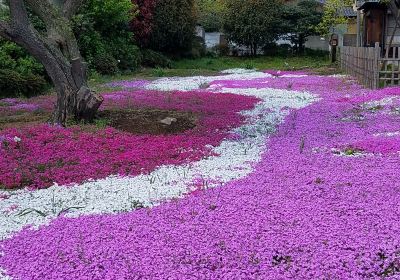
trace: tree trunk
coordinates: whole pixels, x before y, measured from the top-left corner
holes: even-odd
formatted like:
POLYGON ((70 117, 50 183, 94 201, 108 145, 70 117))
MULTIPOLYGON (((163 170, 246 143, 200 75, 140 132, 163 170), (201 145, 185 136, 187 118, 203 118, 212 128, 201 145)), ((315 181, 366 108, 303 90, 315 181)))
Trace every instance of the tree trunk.
MULTIPOLYGON (((65 63, 61 68, 67 69, 71 72, 61 76, 55 75, 51 75, 51 78, 55 86, 57 93, 57 98, 56 107, 53 114, 52 123, 64 125, 67 121, 72 119, 78 121, 91 122, 95 116, 99 108, 103 101, 102 97, 89 89, 87 85, 86 71, 86 66, 81 59, 74 59, 71 64, 65 63)), ((61 60, 59 63, 63 63, 61 60)))
POLYGON ((60 9, 49 1, 29 0, 14 0, 9 3, 11 21, 8 23, 0 20, 0 36, 4 37, 18 44, 24 48, 44 66, 55 87, 57 94, 57 100, 52 120, 54 124, 65 125, 69 119, 82 120, 88 122, 92 121, 98 109, 103 101, 102 97, 89 89, 87 85, 87 67, 80 54, 76 39, 72 30, 69 19, 82 1, 76 0, 65 1, 64 9, 60 9), (25 1, 36 15, 42 19, 46 26, 46 34, 39 33, 33 26, 30 20, 25 5, 25 1))
POLYGON ((304 48, 305 41, 304 37, 301 33, 299 36, 299 44, 298 42, 299 49, 298 47, 299 54, 303 55, 305 51, 305 46, 304 48))

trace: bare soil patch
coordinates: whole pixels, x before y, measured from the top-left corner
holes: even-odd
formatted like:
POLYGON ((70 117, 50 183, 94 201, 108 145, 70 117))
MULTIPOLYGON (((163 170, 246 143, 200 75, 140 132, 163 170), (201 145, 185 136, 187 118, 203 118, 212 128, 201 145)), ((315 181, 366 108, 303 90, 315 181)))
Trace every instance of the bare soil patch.
POLYGON ((135 134, 167 135, 168 134, 178 134, 194 128, 197 122, 197 117, 195 114, 188 112, 183 112, 170 110, 148 109, 134 109, 132 110, 107 110, 99 112, 99 116, 100 120, 105 120, 109 126, 113 127, 120 130, 135 134))

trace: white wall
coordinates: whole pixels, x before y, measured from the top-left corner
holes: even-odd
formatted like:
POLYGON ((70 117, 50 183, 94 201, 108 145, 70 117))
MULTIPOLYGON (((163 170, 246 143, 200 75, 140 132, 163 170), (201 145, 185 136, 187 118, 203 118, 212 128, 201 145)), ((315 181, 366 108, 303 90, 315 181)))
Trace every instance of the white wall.
POLYGON ((222 34, 223 33, 217 32, 206 32, 205 35, 205 43, 207 48, 209 49, 214 47, 220 44, 220 38, 222 34))
POLYGON ((305 44, 305 47, 310 49, 317 50, 329 51, 330 48, 328 39, 320 36, 309 36, 305 44))

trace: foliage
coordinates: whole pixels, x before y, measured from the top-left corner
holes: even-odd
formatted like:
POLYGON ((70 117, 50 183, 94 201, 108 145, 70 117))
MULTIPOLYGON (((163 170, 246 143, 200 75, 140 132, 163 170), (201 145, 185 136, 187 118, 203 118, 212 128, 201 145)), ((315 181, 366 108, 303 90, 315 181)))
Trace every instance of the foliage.
POLYGON ((97 56, 94 59, 92 63, 95 69, 101 74, 105 75, 109 75, 116 74, 118 71, 118 62, 111 54, 107 53, 102 53, 97 56))
POLYGON ((300 53, 304 53, 304 45, 308 37, 317 33, 316 26, 321 22, 322 18, 322 13, 319 9, 320 5, 319 3, 313 0, 302 0, 296 5, 286 5, 282 23, 286 25, 287 31, 289 35, 287 36, 290 40, 295 46, 295 50, 300 53))
POLYGON ((251 50, 252 55, 256 55, 258 48, 262 47, 266 44, 271 42, 278 38, 279 34, 282 32, 281 27, 282 4, 280 0, 226 0, 226 10, 224 14, 224 29, 228 37, 228 40, 239 45, 249 47, 251 50))
POLYGON ((11 42, 0 39, 0 90, 1 96, 10 95, 8 96, 19 95, 30 96, 42 93, 46 87, 47 83, 44 78, 45 74, 44 67, 39 63, 22 48, 11 42))
POLYGON ((89 0, 81 10, 80 14, 74 17, 74 28, 82 54, 89 63, 92 68, 101 73, 111 74, 115 72, 114 61, 118 63, 116 68, 122 70, 132 70, 138 67, 140 63, 140 54, 138 48, 134 45, 133 36, 129 29, 129 24, 137 13, 137 7, 129 0, 118 1, 116 0, 89 0), (105 71, 107 67, 104 67, 108 62, 112 69, 105 71), (104 58, 106 58, 105 64, 99 61, 104 58))
POLYGON ((131 25, 131 30, 133 31, 136 43, 143 48, 148 46, 151 34, 153 27, 153 21, 154 17, 153 16, 156 5, 156 0, 132 0, 133 3, 138 6, 139 12, 137 16, 132 20, 131 25))
POLYGON ((198 58, 202 57, 206 55, 206 46, 204 41, 203 38, 199 37, 196 36, 193 40, 192 47, 190 55, 191 58, 198 58))
MULTIPOLYGON (((211 58, 207 57, 198 59, 183 59, 178 61, 174 61, 173 65, 173 69, 177 70, 179 69, 187 71, 187 75, 191 73, 191 71, 196 70, 196 74, 204 73, 213 74, 208 71, 220 71, 231 68, 241 68, 249 63, 253 64, 254 68, 261 69, 277 69, 281 70, 290 69, 299 69, 310 68, 314 70, 320 67, 329 65, 329 61, 327 56, 321 56, 318 54, 311 56, 302 56, 300 57, 296 56, 292 57, 288 56, 281 57, 273 56, 260 56, 256 59, 248 57, 221 57, 211 58)), ((183 75, 184 71, 179 74, 183 75)))
POLYGON ((192 46, 197 18, 195 9, 194 0, 158 0, 154 13, 154 25, 150 40, 149 47, 154 50, 163 52, 174 55, 181 55, 190 53, 192 46))
POLYGON ((223 17, 222 17, 224 10, 225 6, 223 0, 196 0, 196 3, 199 15, 199 24, 204 27, 206 32, 216 32, 221 30, 223 26, 223 17))
POLYGON ((172 61, 162 54, 148 49, 142 51, 142 65, 150 67, 158 67, 167 68, 171 67, 171 62, 172 61))
POLYGON ((29 97, 40 94, 44 92, 48 85, 47 81, 41 75, 37 75, 30 73, 23 74, 13 70, 7 69, 0 69, 0 97, 19 96, 29 97))
POLYGON ((352 0, 327 0, 324 5, 323 16, 321 23, 317 27, 318 33, 325 35, 329 34, 334 27, 341 24, 347 24, 348 20, 341 12, 342 9, 347 6, 352 6, 354 1, 352 0))

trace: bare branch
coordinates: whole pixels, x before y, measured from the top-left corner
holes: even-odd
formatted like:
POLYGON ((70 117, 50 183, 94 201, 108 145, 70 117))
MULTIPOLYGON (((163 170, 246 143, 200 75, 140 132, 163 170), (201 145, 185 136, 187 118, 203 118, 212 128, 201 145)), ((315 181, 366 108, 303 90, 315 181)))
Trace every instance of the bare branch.
POLYGON ((77 12, 82 5, 85 1, 86 0, 65 0, 63 9, 63 13, 66 18, 70 18, 77 13, 77 12))
POLYGON ((27 4, 37 16, 38 16, 48 25, 49 21, 53 20, 53 18, 56 18, 59 13, 58 9, 52 4, 48 1, 38 0, 24 0, 27 4))
POLYGON ((23 0, 12 0, 14 1, 10 1, 9 5, 10 13, 11 20, 13 25, 25 28, 27 28, 31 25, 29 20, 27 11, 24 3, 23 0))

